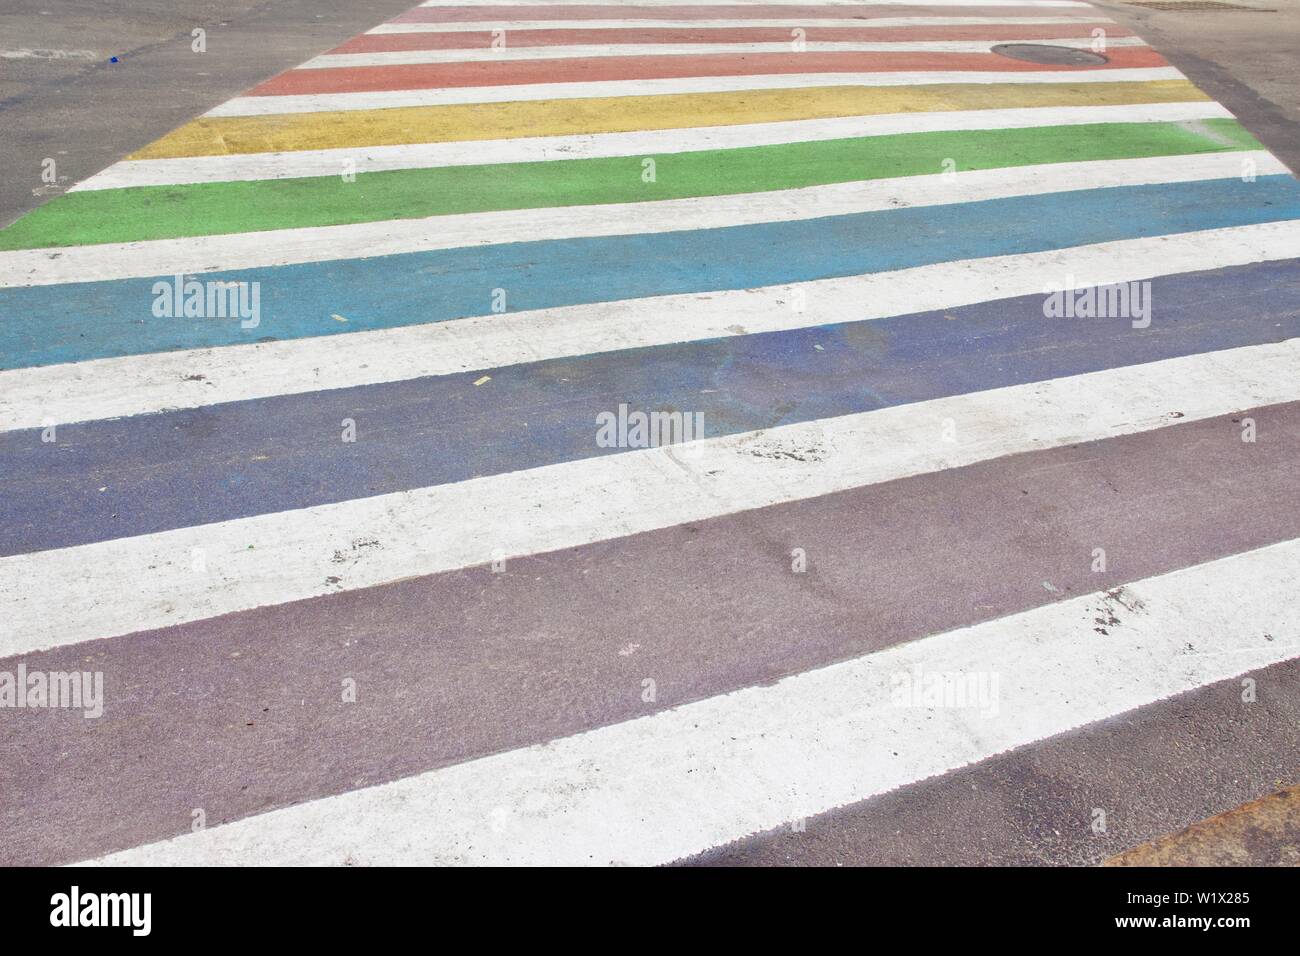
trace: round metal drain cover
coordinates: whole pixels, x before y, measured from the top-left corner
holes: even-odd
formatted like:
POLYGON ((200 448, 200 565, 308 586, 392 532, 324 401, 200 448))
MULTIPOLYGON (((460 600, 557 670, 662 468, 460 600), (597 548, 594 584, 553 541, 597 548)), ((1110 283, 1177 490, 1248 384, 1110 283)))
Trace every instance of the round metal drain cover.
POLYGON ((1080 66, 1105 64, 1109 61, 1107 57, 1087 50, 1042 44, 1018 43, 994 45, 991 52, 1015 59, 1039 64, 1080 66))

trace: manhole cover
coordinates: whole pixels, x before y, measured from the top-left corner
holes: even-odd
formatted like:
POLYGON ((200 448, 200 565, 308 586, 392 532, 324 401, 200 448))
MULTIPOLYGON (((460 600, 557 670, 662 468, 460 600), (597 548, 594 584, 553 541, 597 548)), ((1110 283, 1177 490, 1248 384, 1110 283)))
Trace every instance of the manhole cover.
POLYGON ((1014 59, 1048 65, 1075 65, 1079 66, 1104 64, 1108 62, 1107 57, 1087 50, 1041 44, 1013 43, 992 46, 992 52, 1014 59))

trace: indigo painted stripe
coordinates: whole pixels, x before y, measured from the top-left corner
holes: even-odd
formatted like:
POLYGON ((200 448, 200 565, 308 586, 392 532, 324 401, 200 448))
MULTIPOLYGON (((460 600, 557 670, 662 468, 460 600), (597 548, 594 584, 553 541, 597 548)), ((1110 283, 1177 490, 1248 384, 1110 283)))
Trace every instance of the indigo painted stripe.
POLYGON ((6 494, 0 508, 0 555, 64 547, 455 482, 620 452, 597 441, 596 415, 625 404, 633 411, 675 410, 701 418, 705 439, 1208 352, 1279 342, 1300 336, 1300 260, 1154 279, 1131 302, 1130 314, 1114 318, 1045 317, 1042 294, 913 315, 566 358, 495 369, 480 387, 476 375, 450 375, 59 427, 57 444, 42 443, 39 429, 0 435, 0 456, 7 462, 6 494), (341 440, 345 420, 355 422, 356 442, 341 440))
POLYGON ((574 356, 924 312, 1043 292, 1043 276, 1072 274, 1096 283, 1115 283, 1292 258, 1300 245, 1300 220, 1121 241, 1013 256, 939 263, 910 269, 789 285, 661 297, 484 316, 339 336, 305 338, 233 348, 182 350, 0 372, 0 431, 36 428, 51 423, 80 422, 473 371, 574 356), (805 305, 802 313, 791 308, 792 296, 805 305), (744 313, 743 327, 734 319, 744 313))
POLYGON ((1284 342, 1202 354, 717 438, 593 458, 346 502, 0 558, 0 658, 446 571, 490 564, 495 558, 540 554, 1011 455, 1217 417, 1248 409, 1300 400, 1300 338, 1284 342), (937 440, 946 418, 961 423, 955 442, 937 440), (205 557, 208 573, 196 573, 194 547, 205 557))
POLYGON ((260 325, 245 329, 237 319, 153 317, 155 278, 0 289, 0 367, 19 368, 104 357, 390 328, 492 313, 494 302, 516 311, 672 294, 746 288, 893 270, 937 262, 1039 251, 1109 241, 1300 218, 1300 183, 1290 176, 1270 175, 1246 183, 1239 179, 1107 188, 795 221, 656 234, 506 244, 206 274, 207 280, 260 283, 260 325))
POLYGON ((0 233, 0 250, 93 244, 345 224, 499 210, 636 202, 794 189, 818 185, 921 175, 942 171, 945 158, 960 157, 958 170, 1258 149, 1258 142, 1233 119, 1208 119, 1194 123, 1118 123, 902 134, 658 155, 655 182, 642 181, 642 156, 398 170, 359 174, 350 183, 337 175, 244 182, 207 183, 74 192, 54 199, 0 233))
POLYGON ((39 670, 76 672, 89 651, 112 688, 111 717, 88 735, 81 716, 8 722, 5 741, 15 754, 50 749, 62 755, 55 777, 0 776, 0 802, 25 821, 0 843, 0 865, 54 865, 178 832, 190 806, 220 807, 226 820, 336 793, 339 778, 385 781, 672 707, 1057 601, 1044 579, 1065 594, 1087 593, 1300 536, 1300 509, 1242 508, 1223 486, 1249 487, 1256 500, 1288 500, 1294 489, 1292 450, 1300 446, 1300 403, 1247 410, 1271 440, 1246 445, 1225 417, 1172 425, 1149 432, 999 458, 973 465, 511 561, 504 575, 472 568, 235 614, 48 653, 39 670), (275 734, 214 734, 294 692, 314 701, 333 700, 338 673, 384 692, 368 696, 365 722, 346 707, 274 707, 275 734), (519 652, 522 608, 531 633, 547 635, 547 681, 536 682, 536 656, 519 652), (772 556, 811 542, 816 588, 772 556), (1078 542, 1095 539, 1100 528, 1111 559, 1103 572, 1078 559, 1078 542), (644 674, 656 674, 658 701, 648 705, 639 694, 610 694, 610 687, 638 687, 644 674), (210 766, 258 766, 257 792, 244 788, 246 777, 213 775, 210 766), (416 697, 439 702, 438 733, 429 733, 427 709, 409 706, 416 697), (94 767, 100 786, 76 786, 73 777, 94 767), (1049 508, 1052 534, 1024 534, 1026 524, 1041 525, 1049 508), (745 640, 701 643, 700 634, 734 634, 745 640), (709 601, 694 600, 702 573, 709 576, 709 601), (302 740, 329 741, 328 750, 301 747, 302 740), (631 634, 639 644, 634 655, 620 655, 631 634), (483 712, 515 714, 511 720, 483 720, 483 712), (916 581, 927 581, 926 601, 916 601, 916 581), (937 513, 954 519, 930 533, 937 513))

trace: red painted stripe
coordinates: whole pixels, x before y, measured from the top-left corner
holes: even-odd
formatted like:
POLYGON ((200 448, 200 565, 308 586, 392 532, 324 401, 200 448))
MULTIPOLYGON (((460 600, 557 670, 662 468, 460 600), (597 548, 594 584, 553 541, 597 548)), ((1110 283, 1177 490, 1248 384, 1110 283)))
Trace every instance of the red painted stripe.
POLYGON ((554 83, 814 73, 961 71, 1025 72, 1163 67, 1168 61, 1148 47, 1112 49, 1107 66, 1065 67, 1034 64, 989 53, 802 53, 644 56, 405 65, 292 70, 254 88, 248 95, 316 94, 554 83))
POLYGON ((1013 16, 1028 17, 1061 16, 1095 17, 1098 13, 1082 8, 1047 8, 1018 5, 993 5, 976 7, 879 5, 846 6, 769 4, 764 5, 633 6, 613 5, 546 5, 417 7, 389 21, 393 23, 494 21, 507 25, 511 21, 600 19, 604 20, 623 19, 682 20, 823 18, 828 19, 860 18, 865 19, 927 16, 944 17, 967 16, 1013 16))
MULTIPOLYGON (((507 28, 507 47, 535 47, 581 45, 732 43, 791 42, 793 29, 786 27, 580 29, 511 30, 507 28)), ((969 40, 1033 40, 1090 37, 1093 29, 1103 26, 1107 37, 1125 37, 1133 34, 1118 25, 1105 25, 1081 21, 1076 24, 977 25, 917 26, 879 29, 866 28, 805 28, 807 41, 871 42, 969 40)), ((486 31, 392 34, 369 34, 356 37, 330 51, 334 54, 449 49, 485 49, 491 47, 492 33, 486 31)))

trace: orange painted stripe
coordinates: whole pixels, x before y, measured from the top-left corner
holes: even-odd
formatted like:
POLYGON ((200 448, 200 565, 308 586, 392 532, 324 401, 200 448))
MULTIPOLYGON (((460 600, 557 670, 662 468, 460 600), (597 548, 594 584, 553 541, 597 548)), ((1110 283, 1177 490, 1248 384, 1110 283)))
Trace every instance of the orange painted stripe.
MULTIPOLYGON (((1117 25, 1082 22, 1075 24, 944 25, 885 28, 821 28, 813 26, 803 28, 808 42, 844 42, 954 40, 1034 40, 1090 37, 1091 31, 1101 26, 1109 38, 1132 36, 1131 32, 1117 25)), ((577 45, 669 43, 741 43, 790 42, 793 29, 778 27, 727 27, 723 28, 653 28, 508 30, 509 47, 536 47, 577 45)), ((329 51, 333 54, 448 49, 489 49, 492 41, 491 30, 478 31, 389 34, 363 34, 329 51)))
POLYGON ((789 74, 961 71, 988 72, 1094 71, 1112 69, 1164 67, 1169 63, 1147 46, 1108 50, 1109 63, 1104 66, 1066 67, 1029 63, 989 53, 904 52, 896 53, 808 53, 641 56, 426 64, 292 70, 254 88, 249 95, 317 94, 577 82, 789 74))

